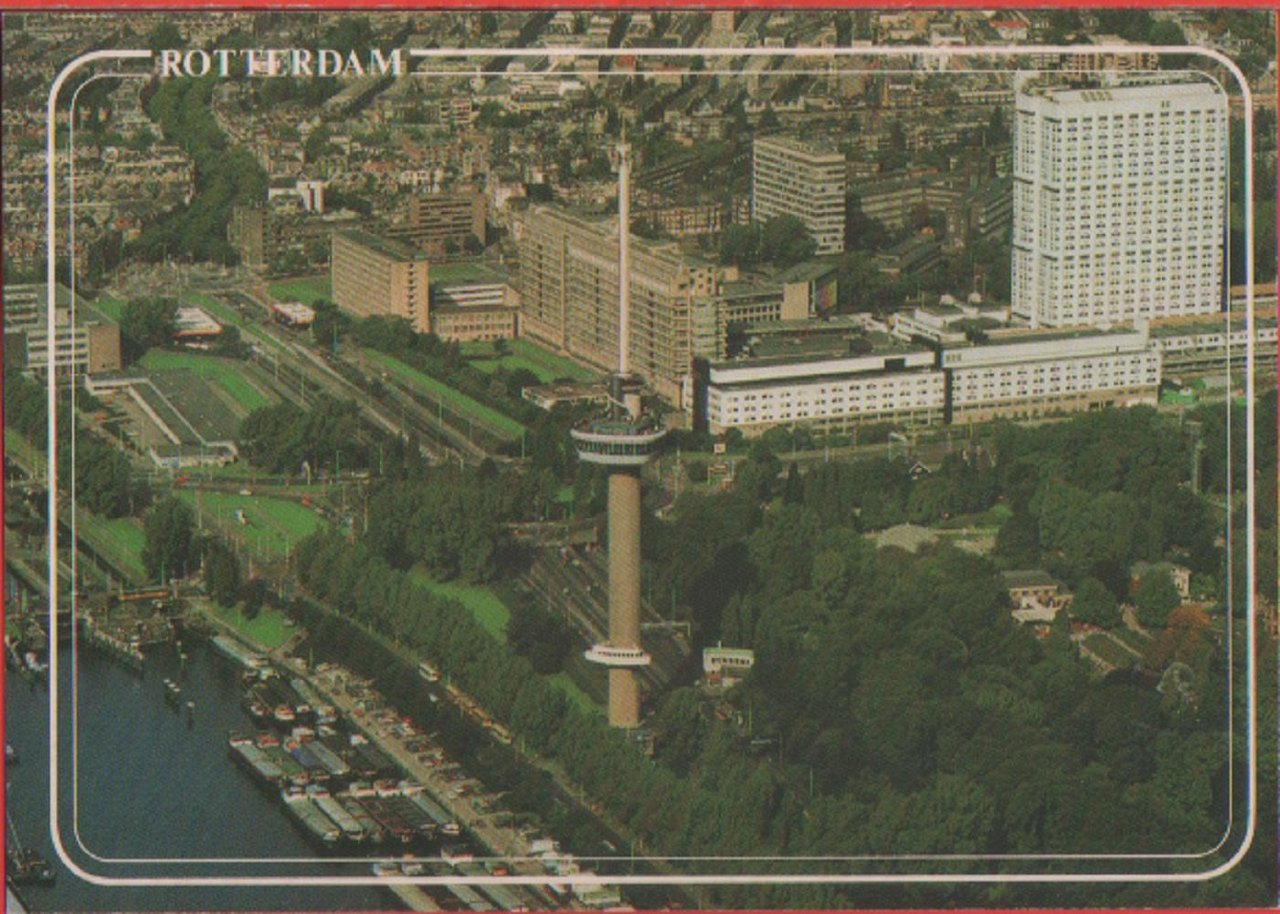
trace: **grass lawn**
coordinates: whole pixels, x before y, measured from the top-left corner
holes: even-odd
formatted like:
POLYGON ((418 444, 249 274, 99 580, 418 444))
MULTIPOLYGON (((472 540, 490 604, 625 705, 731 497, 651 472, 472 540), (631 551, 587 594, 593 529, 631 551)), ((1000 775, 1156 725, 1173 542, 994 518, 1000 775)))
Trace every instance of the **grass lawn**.
POLYGON ((101 297, 94 300, 91 304, 93 308, 112 320, 117 322, 121 319, 127 303, 123 300, 107 297, 101 297))
POLYGON ((527 340, 506 340, 508 354, 495 358, 492 342, 477 341, 463 344, 462 352, 478 370, 491 373, 502 367, 511 370, 524 367, 537 375, 544 384, 560 378, 568 378, 575 381, 590 381, 598 379, 601 373, 582 366, 571 360, 553 353, 527 340))
POLYGON ((309 306, 317 299, 332 301, 331 277, 326 275, 288 280, 268 284, 268 293, 278 301, 299 301, 309 306))
POLYGON ((44 477, 47 472, 47 453, 37 448, 24 436, 11 428, 5 428, 4 448, 16 462, 32 471, 36 476, 44 477))
POLYGON ((411 579, 433 594, 456 600, 468 610, 485 631, 499 641, 505 641, 505 631, 510 615, 509 609, 492 591, 485 587, 454 582, 444 583, 434 581, 422 568, 416 567, 409 572, 411 579))
POLYGON ((604 713, 602 707, 591 699, 564 671, 547 677, 547 681, 556 688, 563 692, 572 705, 585 713, 599 715, 604 713))
POLYGON ((311 510, 293 501, 265 496, 183 490, 177 496, 193 507, 200 505, 206 518, 211 520, 235 539, 240 539, 246 547, 274 555, 284 554, 299 541, 319 527, 324 521, 311 510), (242 510, 248 523, 240 524, 236 517, 236 510, 242 510))
POLYGON ((132 575, 137 582, 145 582, 147 577, 142 561, 141 555, 145 545, 145 535, 141 525, 131 518, 120 518, 109 520, 88 515, 82 511, 77 519, 77 531, 80 537, 126 573, 132 575))
POLYGON ((548 383, 554 380, 557 376, 538 363, 519 356, 508 355, 497 358, 473 357, 469 359, 469 365, 486 374, 493 374, 500 368, 512 371, 523 369, 530 371, 538 378, 539 383, 548 383))
POLYGON ((206 380, 217 384, 229 393, 241 408, 248 412, 269 405, 271 401, 247 380, 233 364, 207 355, 152 349, 145 354, 139 363, 146 370, 164 370, 183 369, 188 370, 206 380))
POLYGON ((602 373, 578 364, 570 359, 557 355, 527 340, 517 339, 510 342, 510 350, 513 355, 522 357, 545 367, 551 374, 552 378, 565 377, 580 381, 591 381, 599 378, 602 373))
POLYGON ((483 425, 510 438, 517 438, 525 432, 523 425, 411 367, 390 356, 371 348, 363 348, 363 352, 372 361, 397 377, 440 399, 460 413, 473 417, 483 425))
POLYGON ((251 640, 268 649, 274 649, 286 643, 292 636, 295 629, 285 625, 286 617, 278 610, 264 606, 253 619, 246 618, 242 610, 235 608, 227 608, 210 601, 205 604, 207 610, 214 616, 233 627, 251 640))
POLYGON ((1138 658, 1104 634, 1091 634, 1085 638, 1084 645, 1087 649, 1108 663, 1118 667, 1126 668, 1136 662, 1138 658))
POLYGON ((1124 627, 1118 627, 1110 632, 1112 636, 1140 653, 1144 652, 1151 643, 1150 637, 1141 634, 1124 627))

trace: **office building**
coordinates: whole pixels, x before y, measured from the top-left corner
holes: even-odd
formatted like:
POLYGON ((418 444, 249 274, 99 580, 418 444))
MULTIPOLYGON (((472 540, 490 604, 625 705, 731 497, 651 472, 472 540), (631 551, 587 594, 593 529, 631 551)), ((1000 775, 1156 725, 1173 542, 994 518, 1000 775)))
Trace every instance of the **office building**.
POLYGON ((487 201, 485 194, 477 189, 454 193, 435 193, 408 197, 406 220, 388 228, 388 236, 438 256, 462 252, 469 248, 482 248, 486 238, 487 201))
POLYGON ((781 215, 795 216, 803 222, 817 245, 816 254, 842 253, 844 249, 846 167, 843 155, 786 137, 758 137, 753 145, 752 216, 759 223, 781 215))
MULTIPOLYGON (((54 371, 92 374, 119 371, 122 366, 121 343, 119 325, 102 317, 77 296, 73 310, 71 291, 59 283, 55 288, 54 371)), ((8 285, 4 289, 4 363, 8 367, 44 374, 49 367, 46 284, 8 285)))
MULTIPOLYGON (((520 332, 601 372, 613 370, 617 363, 619 342, 618 219, 583 216, 552 206, 532 206, 516 228, 520 261, 517 288, 521 298, 520 332)), ((634 237, 630 243, 628 357, 630 370, 641 377, 660 397, 681 406, 692 362, 692 313, 694 300, 716 294, 719 282, 719 268, 683 253, 673 244, 655 244, 634 237)))
POLYGON ((952 423, 983 422, 998 418, 1030 418, 1108 407, 1123 407, 1156 404, 1161 378, 1161 354, 1152 347, 1145 327, 1134 329, 991 333, 988 343, 950 347, 942 352, 941 365, 947 376, 947 421, 952 423))
POLYGON ((333 234, 331 265, 333 299, 339 307, 357 317, 389 316, 406 318, 417 333, 431 333, 429 298, 429 272, 427 255, 399 243, 358 230, 341 230, 333 234))
POLYGON ((1030 82, 1017 95, 1014 128, 1014 214, 1012 276, 1012 311, 1037 326, 1055 327, 1216 312, 1223 309, 1228 120, 1225 94, 1209 82, 1141 82, 1082 89, 1030 82))

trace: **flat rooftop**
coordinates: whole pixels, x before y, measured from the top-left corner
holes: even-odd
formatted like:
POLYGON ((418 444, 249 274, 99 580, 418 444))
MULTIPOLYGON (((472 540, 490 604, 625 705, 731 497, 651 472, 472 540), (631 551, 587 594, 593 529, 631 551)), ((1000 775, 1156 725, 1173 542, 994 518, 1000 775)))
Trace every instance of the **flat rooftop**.
POLYGON ((504 283, 508 281, 508 275, 505 269, 484 263, 466 262, 432 264, 430 270, 430 281, 432 285, 454 285, 492 283, 504 283))
POLYGON ((338 234, 362 246, 370 249, 386 257, 399 261, 423 261, 429 259, 428 255, 394 240, 375 235, 363 229, 341 229, 338 234))

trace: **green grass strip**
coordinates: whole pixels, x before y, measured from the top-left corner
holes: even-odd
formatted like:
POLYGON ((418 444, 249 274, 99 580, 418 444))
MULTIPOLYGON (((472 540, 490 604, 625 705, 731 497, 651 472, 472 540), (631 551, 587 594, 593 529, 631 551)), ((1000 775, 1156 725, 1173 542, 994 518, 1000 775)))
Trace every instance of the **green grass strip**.
POLYGON ((114 321, 120 321, 122 317, 127 303, 123 300, 107 297, 102 297, 95 300, 91 303, 92 308, 107 317, 114 321))
POLYGON ((317 299, 332 301, 331 277, 325 275, 277 282, 268 285, 268 293, 278 301, 298 301, 309 306, 317 299))
POLYGON ((526 431, 523 425, 435 379, 378 350, 366 347, 362 350, 368 358, 400 379, 438 398, 460 413, 470 416, 510 439, 519 437, 526 431))
POLYGON ((308 508, 289 500, 264 496, 207 491, 199 493, 191 490, 182 490, 178 496, 192 507, 199 507, 206 518, 228 534, 234 540, 238 540, 247 548, 260 550, 270 556, 284 555, 299 541, 321 526, 323 520, 308 508), (241 524, 236 516, 237 511, 243 511, 246 523, 241 524))
POLYGON ((275 649, 289 641, 296 629, 285 625, 286 618, 280 611, 263 606, 254 618, 250 619, 245 616, 242 609, 225 607, 210 601, 206 605, 207 611, 245 636, 252 641, 266 649, 275 649))
POLYGON ((505 630, 510 617, 510 610, 492 591, 485 587, 454 582, 444 583, 433 580, 422 568, 414 568, 409 572, 410 578, 432 594, 455 600, 468 610, 485 631, 502 643, 506 640, 505 630))

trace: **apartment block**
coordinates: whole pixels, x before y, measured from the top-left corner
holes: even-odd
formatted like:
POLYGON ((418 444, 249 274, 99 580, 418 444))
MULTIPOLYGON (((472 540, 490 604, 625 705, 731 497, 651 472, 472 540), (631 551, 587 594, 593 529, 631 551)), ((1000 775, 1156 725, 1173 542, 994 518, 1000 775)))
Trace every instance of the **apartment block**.
MULTIPOLYGON (((619 287, 617 219, 579 215, 555 206, 532 206, 517 226, 521 333, 600 371, 616 370, 618 354, 619 287)), ((630 366, 662 397, 677 405, 683 405, 692 362, 692 315, 694 300, 715 295, 719 282, 719 268, 684 254, 674 244, 658 244, 632 237, 630 247, 630 366)))
POLYGON ((1165 80, 1080 89, 1030 82, 1018 92, 1014 128, 1014 167, 1012 311, 1037 326, 1057 327, 1218 312, 1224 307, 1224 230, 1227 214, 1227 100, 1218 86, 1206 82, 1165 80))
POLYGON ((429 297, 429 267, 427 255, 397 242, 381 238, 360 230, 343 230, 333 233, 331 266, 333 301, 342 309, 358 317, 379 316, 397 316, 407 319, 417 333, 431 333, 429 297))
POLYGON ((755 220, 762 222, 777 216, 790 215, 802 220, 817 245, 816 254, 842 253, 845 245, 845 160, 841 153, 820 148, 789 137, 772 136, 756 138, 753 145, 752 213, 755 220))

